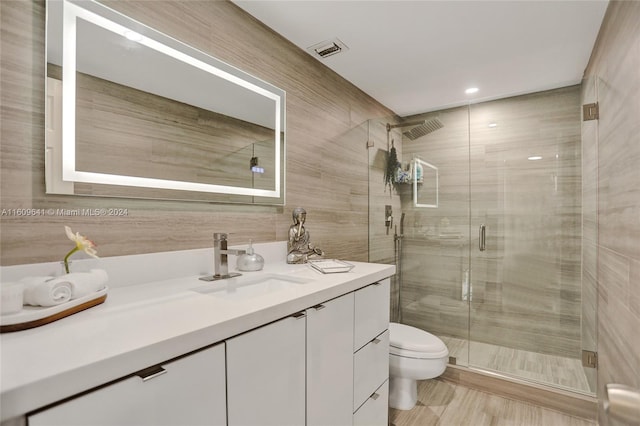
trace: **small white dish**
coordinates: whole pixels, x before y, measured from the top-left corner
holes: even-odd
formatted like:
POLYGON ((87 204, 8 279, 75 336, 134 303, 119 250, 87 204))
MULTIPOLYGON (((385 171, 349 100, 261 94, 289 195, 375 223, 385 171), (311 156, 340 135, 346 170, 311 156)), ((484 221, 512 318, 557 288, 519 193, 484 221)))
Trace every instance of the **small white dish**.
POLYGON ((339 273, 348 272, 353 269, 355 265, 339 260, 335 259, 314 259, 307 262, 315 269, 325 274, 332 273, 339 273))

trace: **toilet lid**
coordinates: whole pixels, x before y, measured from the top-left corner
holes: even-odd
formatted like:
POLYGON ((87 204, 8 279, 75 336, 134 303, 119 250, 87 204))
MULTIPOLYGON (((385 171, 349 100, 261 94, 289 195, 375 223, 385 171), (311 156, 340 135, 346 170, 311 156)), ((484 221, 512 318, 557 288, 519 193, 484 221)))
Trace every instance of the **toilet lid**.
POLYGON ((423 353, 439 357, 444 356, 448 356, 448 350, 445 344, 437 337, 427 332, 420 329, 402 324, 394 323, 389 324, 389 334, 391 351, 396 353, 408 351, 423 353), (399 349, 399 352, 393 349, 399 349))

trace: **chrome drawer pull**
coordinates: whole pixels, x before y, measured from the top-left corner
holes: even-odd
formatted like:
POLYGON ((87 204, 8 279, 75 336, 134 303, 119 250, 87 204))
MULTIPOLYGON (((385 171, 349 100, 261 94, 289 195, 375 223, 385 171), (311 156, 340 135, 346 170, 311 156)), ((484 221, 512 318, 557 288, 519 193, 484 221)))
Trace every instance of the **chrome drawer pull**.
POLYGON ((162 375, 168 372, 166 370, 160 366, 153 366, 135 373, 137 376, 141 378, 143 382, 145 382, 154 378, 162 375))
POLYGON ((304 318, 306 316, 305 312, 301 311, 301 312, 296 313, 292 315, 293 318, 298 319, 304 318))
POLYGON ((327 306, 320 304, 312 307, 316 310, 320 310, 325 308, 327 306))
POLYGON ((374 338, 371 342, 375 344, 379 344, 381 341, 380 339, 376 338, 374 338))
POLYGON ((371 285, 379 286, 383 284, 383 282, 381 281, 377 282, 376 282, 371 285))
POLYGON ((378 399, 380 395, 376 393, 373 393, 370 397, 371 399, 376 400, 378 399))

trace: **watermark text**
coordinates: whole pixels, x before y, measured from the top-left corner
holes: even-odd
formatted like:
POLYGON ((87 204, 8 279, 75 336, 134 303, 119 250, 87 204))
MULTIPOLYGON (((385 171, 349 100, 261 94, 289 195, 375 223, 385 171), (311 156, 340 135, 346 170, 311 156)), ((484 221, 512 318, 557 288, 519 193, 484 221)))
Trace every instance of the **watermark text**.
POLYGON ((54 208, 2 208, 0 216, 23 217, 50 216, 75 217, 91 217, 120 216, 129 216, 128 208, 78 208, 74 209, 54 208))

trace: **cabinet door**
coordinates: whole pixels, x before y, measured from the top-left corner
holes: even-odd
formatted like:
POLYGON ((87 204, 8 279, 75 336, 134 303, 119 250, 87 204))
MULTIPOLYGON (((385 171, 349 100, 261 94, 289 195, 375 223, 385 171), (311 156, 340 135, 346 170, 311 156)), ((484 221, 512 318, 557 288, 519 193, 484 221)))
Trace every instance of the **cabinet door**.
POLYGON ((307 310, 307 426, 345 426, 351 424, 353 415, 352 403, 353 397, 353 342, 354 294, 350 293, 307 310))
POLYGON ((227 340, 227 390, 228 426, 299 426, 305 424, 305 316, 288 317, 233 338, 227 340))
POLYGON ((165 364, 156 370, 156 374, 139 372, 146 380, 136 375, 88 393, 27 417, 29 426, 77 426, 101 425, 109 426, 208 425, 226 425, 225 388, 225 364, 224 343, 215 346, 165 364))
POLYGON ((355 325, 354 352, 359 349, 388 328, 389 318, 390 279, 388 278, 379 282, 360 289, 355 292, 355 325))

